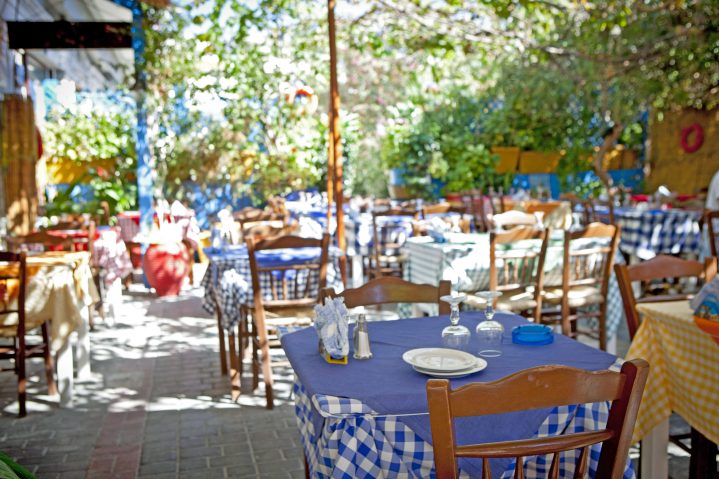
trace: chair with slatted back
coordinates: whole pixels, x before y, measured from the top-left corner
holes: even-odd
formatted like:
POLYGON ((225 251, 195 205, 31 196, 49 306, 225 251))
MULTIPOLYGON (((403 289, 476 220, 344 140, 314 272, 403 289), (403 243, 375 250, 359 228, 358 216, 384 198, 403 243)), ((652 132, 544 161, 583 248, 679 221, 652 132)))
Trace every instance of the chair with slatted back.
POLYGON ((572 231, 565 231, 563 248, 562 287, 545 289, 543 299, 545 304, 559 308, 559 312, 553 311, 543 312, 542 321, 547 322, 560 321, 563 335, 575 337, 579 332, 599 340, 599 348, 606 351, 606 316, 607 304, 606 300, 610 275, 612 270, 619 240, 619 226, 593 223, 583 229, 572 231), (596 318, 598 323, 598 331, 578 331, 577 320, 581 317, 596 318))
POLYGON ((601 222, 612 225, 616 224, 615 217, 615 209, 613 195, 609 200, 593 199, 588 199, 584 201, 584 206, 588 223, 601 222))
MULTIPOLYGON (((510 230, 490 233, 490 268, 489 272, 490 290, 502 292, 502 296, 497 299, 494 305, 496 309, 525 314, 536 321, 540 319, 542 303, 542 293, 544 278, 544 267, 549 237, 549 230, 538 230, 532 227, 520 227, 510 230)), ((484 307, 485 303, 483 299, 469 294, 465 304, 476 307, 484 307)))
MULTIPOLYGON (((664 294, 654 295, 651 291, 651 286, 654 281, 665 281, 669 279, 693 278, 707 282, 712 280, 717 275, 717 257, 706 258, 704 262, 683 259, 667 255, 659 255, 649 260, 629 266, 625 264, 613 265, 621 295, 630 338, 633 339, 640 325, 640 317, 636 308, 637 304, 650 302, 683 301, 689 299, 692 295, 685 292, 678 294, 664 294), (640 292, 639 297, 635 296, 633 284, 640 281, 640 292)), ((690 433, 670 435, 670 441, 687 452, 692 453, 691 449, 681 441, 697 436, 690 433)), ((699 284, 695 284, 695 289, 699 289, 699 284)))
POLYGON ((719 227, 715 224, 715 220, 719 220, 719 210, 714 211, 706 211, 704 219, 704 226, 707 230, 707 234, 711 256, 717 257, 717 242, 719 239, 719 227))
POLYGON ((74 248, 72 238, 51 235, 46 231, 36 231, 22 236, 8 237, 7 240, 8 248, 12 251, 17 252, 25 250, 53 251, 57 250, 62 251, 72 251, 74 248))
POLYGON ((279 347, 279 332, 288 328, 311 325, 314 305, 318 303, 320 290, 325 289, 328 263, 329 235, 325 233, 321 239, 307 238, 296 236, 283 236, 256 241, 251 237, 246 240, 252 279, 253 297, 252 320, 253 328, 253 388, 257 387, 260 369, 261 369, 266 389, 267 409, 273 409, 273 380, 270 347, 279 347), (306 248, 317 248, 319 253, 312 260, 300 263, 274 264, 265 267, 257 258, 258 253, 282 250, 300 250, 306 248))
MULTIPOLYGON (((662 294, 656 295, 651 293, 651 288, 654 281, 676 280, 682 278, 695 278, 704 282, 712 281, 717 272, 717 257, 709 257, 703 262, 683 259, 667 255, 659 255, 651 259, 634 265, 619 264, 613 265, 622 298, 630 337, 632 340, 639 327, 640 318, 636 310, 636 305, 647 302, 657 302, 687 300, 691 297, 690 293, 684 292, 673 294, 662 294), (635 296, 632 283, 641 281, 639 297, 635 296)), ((698 290, 701 285, 697 284, 694 289, 698 290)))
POLYGON ((469 384, 454 390, 450 390, 450 382, 445 379, 430 379, 426 385, 434 453, 436 477, 442 479, 459 477, 456 458, 482 458, 483 479, 492 479, 489 461, 496 458, 516 458, 515 478, 524 478, 524 457, 540 455, 553 455, 547 478, 558 479, 561 452, 582 449, 574 473, 574 479, 583 479, 588 471, 590 447, 602 443, 595 478, 620 479, 624 476, 633 429, 650 366, 642 358, 624 362, 620 372, 605 371, 591 372, 563 366, 541 366, 521 371, 493 382, 469 384), (455 418, 507 413, 534 409, 599 402, 611 401, 611 408, 605 429, 537 438, 481 444, 456 445, 455 418))
POLYGON ((321 291, 320 297, 323 302, 328 298, 342 297, 348 309, 363 306, 378 306, 387 304, 410 303, 434 303, 438 305, 438 310, 440 315, 450 314, 449 304, 440 300, 442 296, 451 294, 451 282, 444 280, 437 286, 413 283, 400 278, 392 277, 382 277, 371 280, 367 283, 355 289, 347 289, 338 294, 331 288, 327 288, 321 291))
POLYGON ((525 209, 525 212, 531 214, 538 213, 542 213, 544 217, 545 217, 561 206, 561 202, 557 201, 549 201, 545 202, 533 201, 528 204, 525 209))
POLYGON ((48 385, 48 393, 52 395, 57 394, 57 390, 54 375, 54 367, 50 349, 50 340, 48 326, 48 321, 28 321, 26 317, 25 305, 27 282, 26 255, 24 251, 19 254, 4 252, 0 252, 0 338, 9 340, 8 344, 0 343, 0 359, 13 360, 15 366, 11 369, 18 375, 18 390, 19 416, 23 417, 27 414, 26 405, 26 387, 27 383, 26 368, 26 358, 40 357, 44 358, 46 378, 48 385), (28 344, 26 336, 27 332, 40 328, 42 341, 35 344, 28 344), (16 306, 13 307, 13 296, 16 296, 16 306))
POLYGON ((498 230, 511 229, 520 226, 534 226, 538 225, 538 220, 535 215, 516 210, 510 210, 503 213, 496 214, 492 216, 491 221, 492 229, 498 230))
POLYGON ((402 277, 404 264, 406 260, 406 254, 403 250, 404 243, 409 235, 408 230, 408 225, 412 225, 418 219, 419 211, 412 209, 392 208, 378 212, 374 212, 372 216, 373 236, 373 253, 369 259, 370 263, 368 269, 370 279, 389 275, 402 277))

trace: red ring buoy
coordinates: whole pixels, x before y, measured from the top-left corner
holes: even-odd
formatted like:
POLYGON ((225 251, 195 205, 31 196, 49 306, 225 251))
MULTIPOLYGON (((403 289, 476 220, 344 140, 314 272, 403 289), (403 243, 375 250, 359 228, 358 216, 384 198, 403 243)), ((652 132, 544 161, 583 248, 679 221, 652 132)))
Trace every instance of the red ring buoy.
POLYGON ((697 123, 695 123, 681 130, 681 145, 683 150, 687 153, 693 153, 700 149, 703 144, 704 138, 704 132, 702 126, 697 123), (692 144, 688 143, 689 137, 693 134, 694 136, 694 140, 692 144))

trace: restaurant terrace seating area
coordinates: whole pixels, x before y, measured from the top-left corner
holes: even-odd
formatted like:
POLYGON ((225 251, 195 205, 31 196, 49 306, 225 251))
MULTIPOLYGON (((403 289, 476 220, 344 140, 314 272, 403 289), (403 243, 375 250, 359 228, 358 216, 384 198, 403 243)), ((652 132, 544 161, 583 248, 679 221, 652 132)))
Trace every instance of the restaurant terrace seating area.
POLYGON ((711 1, 679 2, 372 0, 5 0, 0 6, 0 341, 0 479, 248 478, 719 479, 719 107, 718 6, 711 1))

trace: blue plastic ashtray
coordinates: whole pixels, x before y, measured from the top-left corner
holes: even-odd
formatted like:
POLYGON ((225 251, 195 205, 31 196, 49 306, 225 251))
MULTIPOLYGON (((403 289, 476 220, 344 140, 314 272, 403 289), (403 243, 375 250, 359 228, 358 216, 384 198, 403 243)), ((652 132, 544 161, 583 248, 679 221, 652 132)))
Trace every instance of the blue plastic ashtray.
POLYGON ((545 345, 553 343, 554 332, 549 326, 537 324, 525 324, 513 328, 512 333, 512 342, 516 344, 525 345, 545 345))

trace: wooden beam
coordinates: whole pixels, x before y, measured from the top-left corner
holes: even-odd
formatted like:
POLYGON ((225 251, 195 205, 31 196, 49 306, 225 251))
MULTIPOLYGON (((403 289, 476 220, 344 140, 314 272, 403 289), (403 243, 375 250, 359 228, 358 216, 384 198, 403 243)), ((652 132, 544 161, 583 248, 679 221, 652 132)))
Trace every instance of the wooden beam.
POLYGON ((131 24, 122 22, 69 22, 65 21, 47 22, 12 22, 7 22, 10 49, 59 49, 114 48, 132 48, 131 24))
MULTIPOLYGON (((330 61, 330 122, 329 126, 330 136, 330 162, 332 166, 334 184, 333 188, 337 226, 337 246, 346 254, 346 247, 343 207, 343 169, 341 145, 340 120, 340 99, 337 74, 337 61, 335 19, 334 11, 335 5, 335 0, 328 0, 328 18, 330 61)), ((343 282, 346 286, 347 279, 346 264, 346 256, 342 256, 340 260, 340 268, 343 282)))

